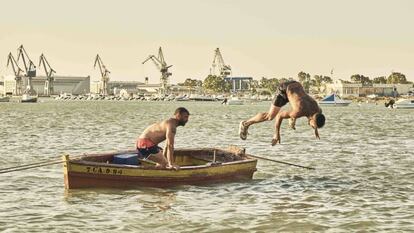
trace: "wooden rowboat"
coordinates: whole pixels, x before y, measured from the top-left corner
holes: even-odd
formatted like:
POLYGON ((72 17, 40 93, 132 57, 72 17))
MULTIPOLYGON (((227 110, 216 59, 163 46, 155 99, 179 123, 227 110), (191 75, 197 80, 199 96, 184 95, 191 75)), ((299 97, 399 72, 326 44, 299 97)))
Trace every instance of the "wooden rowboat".
POLYGON ((194 185, 209 184, 232 181, 251 180, 256 169, 257 160, 251 157, 242 149, 233 147, 229 149, 217 149, 213 148, 199 149, 178 149, 174 151, 175 163, 180 166, 180 170, 156 169, 152 161, 144 160, 140 160, 140 165, 113 164, 114 156, 118 156, 127 153, 136 153, 136 151, 129 151, 99 154, 91 154, 71 159, 69 155, 63 156, 64 162, 64 172, 65 188, 69 189, 86 188, 126 188, 147 186, 154 187, 168 187, 180 185, 194 185))

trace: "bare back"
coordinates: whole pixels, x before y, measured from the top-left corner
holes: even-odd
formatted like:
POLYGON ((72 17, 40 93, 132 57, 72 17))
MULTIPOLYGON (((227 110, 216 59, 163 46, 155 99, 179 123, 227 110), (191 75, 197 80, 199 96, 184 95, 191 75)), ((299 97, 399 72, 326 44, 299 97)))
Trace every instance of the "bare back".
POLYGON ((172 126, 175 133, 176 128, 175 124, 171 124, 173 119, 169 119, 158 123, 153 124, 147 127, 144 131, 139 137, 141 139, 147 139, 151 140, 154 144, 158 144, 165 140, 166 140, 167 128, 172 126))
POLYGON ((306 94, 301 84, 299 83, 291 83, 287 88, 287 89, 286 93, 292 108, 290 115, 295 118, 298 118, 303 116, 310 117, 314 114, 320 112, 321 112, 321 110, 318 105, 316 101, 310 96, 306 94))

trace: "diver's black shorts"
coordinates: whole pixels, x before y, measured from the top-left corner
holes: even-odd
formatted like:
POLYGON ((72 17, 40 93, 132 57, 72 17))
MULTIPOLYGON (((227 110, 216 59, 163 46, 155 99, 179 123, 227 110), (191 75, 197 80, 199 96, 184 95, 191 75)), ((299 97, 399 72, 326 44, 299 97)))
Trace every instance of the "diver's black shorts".
POLYGON ((155 154, 159 153, 162 149, 163 148, 156 146, 158 145, 153 145, 155 146, 152 146, 148 148, 137 148, 138 152, 142 155, 142 157, 146 159, 147 158, 152 154, 155 154))
POLYGON ((277 107, 281 107, 285 105, 289 102, 286 91, 287 91, 287 88, 290 84, 297 83, 297 81, 292 81, 294 80, 290 81, 289 81, 281 83, 278 88, 272 101, 272 104, 277 107))

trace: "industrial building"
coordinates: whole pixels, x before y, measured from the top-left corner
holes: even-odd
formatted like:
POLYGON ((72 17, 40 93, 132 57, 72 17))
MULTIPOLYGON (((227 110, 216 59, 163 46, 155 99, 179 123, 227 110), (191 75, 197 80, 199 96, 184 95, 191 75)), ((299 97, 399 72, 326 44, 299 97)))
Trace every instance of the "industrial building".
POLYGON ((326 89, 326 94, 336 93, 342 97, 351 97, 349 96, 358 97, 363 97, 374 94, 380 96, 394 96, 407 94, 413 87, 413 84, 378 84, 364 85, 360 83, 341 83, 337 82, 332 84, 327 84, 326 89))
MULTIPOLYGON (((90 76, 54 76, 53 89, 52 95, 57 95, 63 93, 70 93, 76 95, 85 94, 90 93, 90 76)), ((45 92, 46 76, 37 76, 32 78, 32 87, 35 92, 41 97, 45 92)), ((5 95, 12 95, 15 93, 16 83, 14 76, 5 76, 4 79, 3 89, 1 91, 5 95)), ((28 82, 23 78, 23 87, 28 82)))
POLYGON ((251 88, 251 81, 254 79, 251 77, 224 77, 224 79, 225 81, 230 83, 232 87, 232 92, 236 92, 249 91, 251 88))
MULTIPOLYGON (((127 93, 132 94, 146 93, 155 94, 160 92, 162 88, 162 84, 161 83, 155 84, 150 84, 137 81, 109 81, 107 85, 108 89, 107 93, 111 95, 119 95, 121 90, 125 90, 127 93)), ((102 82, 100 81, 92 81, 91 84, 91 90, 90 88, 91 93, 97 94, 101 93, 102 87, 102 82)))
POLYGON ((162 88, 166 88, 165 87, 163 83, 155 84, 147 84, 143 83, 143 84, 138 85, 139 93, 150 93, 152 94, 161 93, 162 91, 166 91, 162 88))
POLYGON ((120 90, 125 90, 129 93, 131 93, 135 94, 139 92, 139 86, 143 84, 142 82, 134 81, 109 81, 108 85, 109 93, 112 94, 116 95, 119 94, 120 90))

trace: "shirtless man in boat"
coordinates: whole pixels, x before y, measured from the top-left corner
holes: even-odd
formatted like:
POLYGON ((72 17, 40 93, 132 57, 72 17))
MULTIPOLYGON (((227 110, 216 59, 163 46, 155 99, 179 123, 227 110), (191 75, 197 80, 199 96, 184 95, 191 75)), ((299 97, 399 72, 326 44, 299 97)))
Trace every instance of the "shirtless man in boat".
POLYGON ((157 163, 157 168, 179 169, 179 166, 173 163, 174 159, 174 140, 176 132, 176 128, 179 126, 184 126, 188 121, 190 114, 188 110, 182 107, 180 107, 175 110, 174 117, 163 121, 158 123, 153 124, 146 128, 142 134, 138 137, 136 144, 137 149, 144 158, 148 159, 157 163), (166 140, 165 149, 158 147, 158 144, 165 140, 166 140))
POLYGON ((292 80, 281 83, 278 88, 275 96, 272 102, 272 104, 268 112, 259 113, 250 119, 249 120, 240 122, 239 129, 240 138, 243 140, 247 139, 249 125, 250 126, 257 123, 273 120, 276 116, 275 125, 275 132, 271 144, 273 146, 281 142, 280 131, 280 127, 283 119, 289 119, 289 127, 296 130, 295 125, 296 119, 304 116, 308 118, 308 123, 314 130, 316 138, 319 139, 318 128, 324 127, 325 121, 325 117, 322 112, 317 103, 313 98, 306 94, 301 84, 296 81, 292 80), (291 106, 291 111, 280 111, 281 107, 287 104, 289 101, 291 106))

